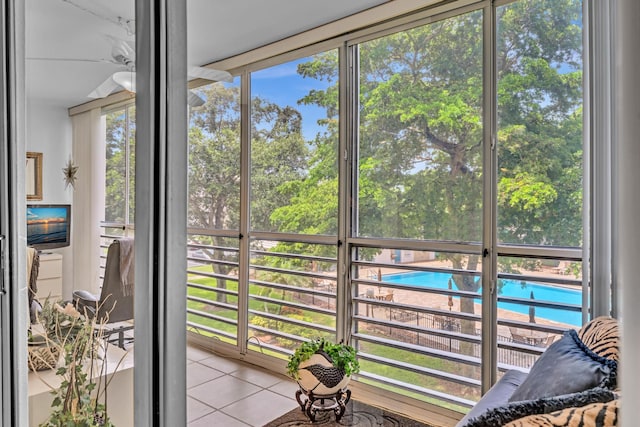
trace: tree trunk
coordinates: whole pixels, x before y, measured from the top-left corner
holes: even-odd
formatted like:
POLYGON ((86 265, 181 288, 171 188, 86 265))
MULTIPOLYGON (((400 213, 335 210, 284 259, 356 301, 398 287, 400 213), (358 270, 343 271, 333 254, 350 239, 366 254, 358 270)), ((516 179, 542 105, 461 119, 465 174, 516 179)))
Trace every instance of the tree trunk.
MULTIPOLYGON (((473 276, 467 275, 459 275, 453 275, 454 282, 459 290, 466 291, 477 292, 480 286, 480 281, 473 276)), ((456 269, 476 270, 479 260, 479 256, 475 255, 469 255, 467 261, 467 266, 464 265, 464 256, 459 256, 453 258, 453 267, 456 269)), ((460 297, 460 313, 475 314, 475 303, 474 298, 460 297)), ((462 319, 460 322, 461 326, 461 332, 470 335, 476 335, 476 321, 462 319)), ((468 342, 460 342, 460 352, 466 355, 475 356, 474 348, 475 344, 468 342)))

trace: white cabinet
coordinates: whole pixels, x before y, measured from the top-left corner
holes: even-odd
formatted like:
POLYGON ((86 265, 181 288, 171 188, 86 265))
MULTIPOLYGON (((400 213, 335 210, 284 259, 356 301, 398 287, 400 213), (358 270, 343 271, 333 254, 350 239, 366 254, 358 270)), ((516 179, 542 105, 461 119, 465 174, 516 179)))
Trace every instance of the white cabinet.
POLYGON ((53 300, 61 299, 62 293, 62 255, 54 253, 48 253, 42 252, 40 255, 39 271, 37 279, 37 298, 42 304, 47 297, 53 300))

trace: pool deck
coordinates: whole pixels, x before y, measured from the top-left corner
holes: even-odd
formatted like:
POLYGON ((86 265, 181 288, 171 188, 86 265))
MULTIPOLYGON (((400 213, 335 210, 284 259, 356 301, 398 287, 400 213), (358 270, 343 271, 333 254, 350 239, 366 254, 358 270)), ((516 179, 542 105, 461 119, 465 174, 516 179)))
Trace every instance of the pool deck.
MULTIPOLYGON (((442 295, 430 293, 423 293, 417 301, 415 292, 401 289, 393 289, 393 301, 399 303, 435 308, 455 312, 460 312, 460 304, 459 299, 455 298, 452 300, 453 306, 449 307, 450 301, 446 295, 442 295)), ((546 268, 540 271, 526 271, 527 276, 539 277, 541 282, 549 278, 554 278, 565 279, 574 277, 563 274, 566 269, 557 268, 546 268)), ((529 315, 499 308, 497 310, 499 318, 529 323, 529 315)), ((433 268, 452 269, 452 262, 440 261, 422 261, 420 262, 401 264, 403 265, 420 266, 433 268)), ((575 326, 542 318, 536 318, 536 324, 556 327, 564 329, 576 328, 575 326)), ((405 273, 408 271, 399 266, 399 268, 380 268, 379 270, 382 275, 388 274, 405 273)), ((509 337, 511 334, 508 327, 498 325, 498 335, 509 337)), ((479 303, 475 303, 475 313, 481 313, 482 305, 479 303)), ((554 285, 577 290, 575 286, 565 285, 554 285)), ((380 293, 382 294, 387 291, 381 291, 385 287, 381 287, 380 293)))

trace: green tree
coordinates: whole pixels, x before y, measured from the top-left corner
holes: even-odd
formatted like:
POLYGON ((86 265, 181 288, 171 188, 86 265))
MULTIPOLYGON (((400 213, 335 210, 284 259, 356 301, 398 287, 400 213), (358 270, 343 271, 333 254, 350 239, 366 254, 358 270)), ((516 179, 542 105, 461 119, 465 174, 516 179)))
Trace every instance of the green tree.
MULTIPOLYGON (((238 87, 213 84, 199 89, 199 95, 207 101, 203 106, 192 110, 190 119, 189 140, 189 158, 188 221, 189 227, 222 230, 239 229, 240 201, 240 100, 238 87)), ((289 107, 282 107, 257 98, 252 101, 251 158, 251 225, 253 229, 272 230, 269 213, 278 206, 289 203, 291 192, 283 183, 300 180, 307 158, 307 149, 301 135, 301 120, 299 112, 289 107)), ((212 264, 213 272, 221 275, 227 275, 233 267, 224 261, 237 262, 237 254, 221 248, 233 246, 232 239, 221 237, 201 238, 201 242, 213 245, 214 249, 208 251, 209 257, 217 261, 212 264)), ((220 288, 226 288, 226 280, 218 277, 216 285, 220 288)), ((226 301, 225 293, 217 292, 217 301, 226 301)))
MULTIPOLYGON (((359 235, 366 236, 476 242, 481 240, 482 208, 482 122, 483 116, 482 13, 478 11, 440 21, 360 44, 358 184, 359 235)), ((581 2, 577 0, 554 1, 525 0, 499 8, 498 88, 499 120, 498 146, 500 175, 498 204, 501 240, 510 243, 545 244, 581 244, 581 160, 581 2)), ((302 190, 327 191, 337 183, 326 158, 311 165, 309 173, 302 182, 289 184, 300 190, 292 205, 275 211, 272 219, 297 227, 304 221, 318 233, 332 231, 323 216, 322 199, 309 197, 302 190)), ((325 107, 327 111, 327 132, 315 139, 313 156, 333 150, 338 130, 334 124, 337 87, 333 86, 324 91, 314 91, 300 101, 325 107)), ((308 78, 336 80, 335 54, 316 55, 313 60, 299 66, 299 73, 308 78)), ((456 269, 476 270, 479 256, 447 254, 456 269)), ((476 292, 481 284, 470 275, 454 275, 457 289, 476 292)), ((474 313, 473 300, 462 298, 462 311, 474 313)), ((474 322, 463 322, 464 332, 475 333, 474 322)))
POLYGON ((127 220, 126 212, 129 208, 129 222, 133 223, 134 219, 135 181, 135 106, 129 105, 122 109, 106 114, 106 152, 105 201, 105 217, 106 222, 123 223, 127 220), (129 186, 127 195, 127 179, 129 186))
POLYGON ((579 246, 582 242, 582 93, 581 48, 582 44, 581 17, 582 2, 577 0, 538 0, 516 2, 498 9, 498 97, 499 119, 498 147, 499 163, 499 238, 502 242, 546 245, 579 246))

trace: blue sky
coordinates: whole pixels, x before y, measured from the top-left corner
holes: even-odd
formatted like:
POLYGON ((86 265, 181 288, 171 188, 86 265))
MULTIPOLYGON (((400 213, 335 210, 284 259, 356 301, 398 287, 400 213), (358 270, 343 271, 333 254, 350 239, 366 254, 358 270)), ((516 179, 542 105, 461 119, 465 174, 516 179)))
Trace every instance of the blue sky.
POLYGON ((62 218, 66 218, 67 210, 63 207, 27 207, 27 220, 43 219, 62 218))
POLYGON ((329 86, 327 82, 304 78, 297 74, 297 64, 309 61, 308 57, 272 67, 252 73, 251 91, 253 96, 257 96, 282 106, 289 105, 301 112, 303 119, 302 125, 304 138, 308 141, 314 139, 317 132, 322 129, 317 125, 317 120, 326 117, 326 113, 324 109, 315 106, 298 104, 297 101, 303 97, 312 89, 324 89, 329 86))

